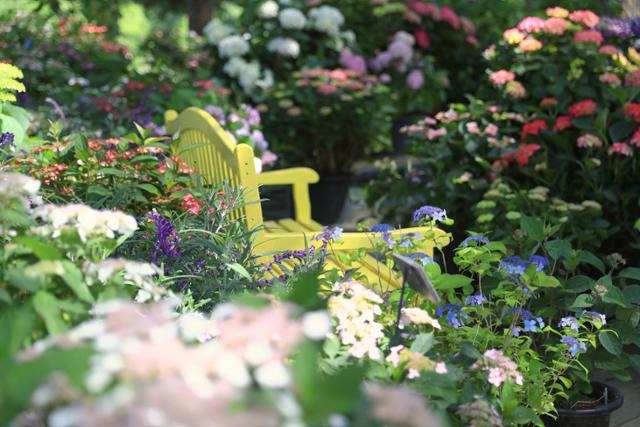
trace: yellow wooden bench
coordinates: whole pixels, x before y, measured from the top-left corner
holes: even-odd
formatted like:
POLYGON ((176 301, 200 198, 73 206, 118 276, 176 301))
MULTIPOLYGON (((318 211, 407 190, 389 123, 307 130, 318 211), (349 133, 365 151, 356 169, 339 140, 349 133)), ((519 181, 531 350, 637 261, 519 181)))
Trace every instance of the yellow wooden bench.
MULTIPOLYGON (((253 150, 249 145, 233 143, 224 130, 210 114, 203 110, 191 106, 180 114, 170 109, 165 114, 166 130, 178 138, 177 153, 190 167, 196 170, 211 184, 224 181, 244 191, 244 205, 232 213, 232 218, 244 220, 250 229, 259 228, 254 248, 259 256, 268 256, 290 250, 302 250, 311 245, 323 229, 322 225, 312 220, 308 186, 319 181, 319 174, 310 168, 300 167, 256 173, 253 150), (292 185, 294 201, 294 218, 275 221, 263 221, 259 192, 259 186, 292 185)), ((370 285, 382 290, 399 287, 400 283, 396 273, 367 254, 354 265, 346 265, 333 253, 328 262, 328 268, 349 269, 356 267, 370 285)), ((332 244, 331 249, 335 252, 373 247, 372 234, 359 232, 344 232, 340 241, 332 244)), ((415 227, 391 231, 394 238, 409 233, 424 233, 427 228, 415 227)), ((419 251, 433 256, 434 242, 425 242, 419 251)), ((444 232, 438 231, 437 236, 449 242, 444 232)))

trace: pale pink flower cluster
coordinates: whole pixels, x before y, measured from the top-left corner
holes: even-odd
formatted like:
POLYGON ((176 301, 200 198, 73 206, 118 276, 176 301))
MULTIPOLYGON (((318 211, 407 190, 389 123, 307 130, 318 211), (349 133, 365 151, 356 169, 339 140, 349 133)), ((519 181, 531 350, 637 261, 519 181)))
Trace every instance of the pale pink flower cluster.
POLYGON ((518 370, 517 364, 503 354, 500 350, 495 349, 491 349, 484 352, 482 359, 471 366, 471 370, 481 370, 489 372, 488 382, 496 387, 500 387, 503 382, 508 381, 519 385, 523 385, 523 376, 518 370))
POLYGON ((524 40, 520 42, 518 46, 523 52, 527 52, 527 53, 536 51, 542 48, 542 43, 538 40, 535 38, 531 36, 527 36, 524 40))
POLYGON ((510 81, 513 81, 515 78, 515 74, 512 72, 507 70, 501 69, 490 74, 489 78, 492 83, 497 86, 501 86, 505 84, 510 81))
POLYGON ((516 26, 519 30, 527 32, 539 32, 543 30, 545 26, 545 20, 538 17, 532 17, 526 17, 520 21, 520 23, 516 26))
POLYGON ((598 15, 593 12, 589 10, 577 10, 569 13, 569 19, 574 22, 579 23, 585 26, 590 28, 594 27, 599 23, 600 19, 598 15))
POLYGON ((545 20, 544 27, 544 32, 550 34, 558 35, 562 35, 568 27, 569 23, 565 19, 561 18, 550 18, 545 20))
POLYGON ((511 81, 506 84, 505 91, 507 94, 514 98, 521 98, 525 96, 526 94, 526 90, 522 84, 523 83, 521 83, 517 81, 511 81))
POLYGON ((432 318, 427 311, 416 307, 406 307, 401 310, 400 328, 402 329, 405 325, 409 324, 420 325, 429 325, 436 329, 441 329, 441 326, 437 319, 432 318))
POLYGON ((574 33, 574 41, 577 43, 594 43, 600 45, 603 41, 603 36, 599 31, 595 30, 585 30, 574 33))
POLYGON ((597 148, 602 147, 603 143, 596 135, 590 134, 585 134, 580 136, 577 140, 577 146, 581 148, 597 148))
MULTIPOLYGON (((176 318, 171 304, 163 302, 145 306, 131 302, 112 301, 95 307, 97 319, 80 325, 67 334, 55 336, 33 347, 23 358, 37 356, 53 345, 76 346, 92 342, 97 352, 92 358, 85 386, 94 393, 110 392, 97 401, 85 397, 60 408, 69 418, 67 425, 86 427, 98 425, 112 427, 123 425, 186 425, 198 427, 211 425, 238 426, 254 425, 281 426, 282 416, 275 409, 251 399, 256 393, 254 383, 264 390, 289 390, 291 374, 286 360, 303 337, 302 322, 291 318, 289 306, 276 303, 258 309, 225 304, 218 307, 210 319, 197 313, 184 314, 176 318), (233 410, 234 405, 242 405, 243 411, 233 410), (125 392, 127 399, 117 398, 125 392)), ((55 398, 55 393, 39 393, 55 398)), ((47 406, 54 402, 39 402, 47 406)))
POLYGON ((604 73, 599 76, 600 83, 601 82, 606 84, 615 85, 619 85, 622 83, 620 78, 616 75, 616 74, 608 72, 610 73, 604 73))
POLYGON ((545 12, 546 12, 547 16, 554 18, 565 18, 569 16, 569 12, 568 10, 561 7, 549 7, 551 8, 547 8, 545 12))
POLYGON ((628 157, 632 157, 633 155, 633 150, 631 146, 625 143, 621 142, 614 142, 609 148, 607 152, 610 156, 614 154, 619 154, 628 157))
POLYGON ((328 305, 329 312, 337 321, 337 332, 342 344, 349 346, 348 353, 357 358, 363 358, 367 356, 372 359, 379 360, 382 354, 378 346, 384 337, 383 325, 376 321, 376 316, 383 314, 380 305, 384 302, 380 296, 357 281, 350 281, 335 284, 332 289, 335 294, 329 298, 328 305))

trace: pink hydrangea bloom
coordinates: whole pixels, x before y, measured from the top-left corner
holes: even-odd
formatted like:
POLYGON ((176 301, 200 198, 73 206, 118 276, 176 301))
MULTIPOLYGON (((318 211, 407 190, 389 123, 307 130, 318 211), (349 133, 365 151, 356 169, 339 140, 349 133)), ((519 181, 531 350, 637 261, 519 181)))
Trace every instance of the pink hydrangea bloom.
POLYGON ((512 28, 505 31, 504 30, 503 36, 504 40, 508 42, 510 44, 518 44, 525 39, 526 35, 526 34, 520 31, 520 30, 516 28, 512 28))
POLYGON ((603 36, 599 31, 595 30, 585 30, 574 33, 574 41, 577 43, 595 43, 599 45, 603 42, 603 36))
POLYGON ((461 24, 460 16, 455 12, 452 8, 447 6, 440 7, 440 20, 445 22, 449 24, 452 28, 456 29, 460 28, 461 24))
POLYGON ((494 124, 488 124, 484 130, 484 133, 489 135, 496 136, 499 130, 498 126, 494 124))
POLYGON ((614 142, 607 152, 610 156, 614 154, 620 154, 624 156, 629 157, 633 156, 633 150, 631 146, 625 143, 621 142, 614 142))
POLYGON ((439 137, 447 135, 447 129, 443 127, 444 128, 432 129, 428 129, 426 133, 426 135, 427 139, 432 140, 439 137))
POLYGON ((337 87, 333 85, 326 83, 322 83, 324 84, 319 85, 317 89, 316 88, 317 92, 323 95, 328 96, 333 94, 337 91, 337 87))
POLYGON ((465 126, 467 131, 472 134, 479 134, 480 132, 477 122, 473 121, 466 123, 466 125, 465 126))
POLYGON ((586 134, 580 136, 577 140, 577 146, 581 148, 598 148, 603 145, 602 141, 596 135, 590 134, 586 134))
POLYGON ((414 90, 421 88, 424 84, 424 77, 423 72, 419 69, 414 69, 408 74, 406 78, 406 82, 409 87, 414 90))
POLYGON ((515 98, 521 98, 525 96, 526 95, 526 91, 523 85, 519 82, 514 80, 507 83, 505 89, 506 93, 515 98))
POLYGON ((467 34, 472 35, 476 33, 476 29, 475 25, 469 18, 465 17, 461 17, 460 20, 463 29, 467 34))
POLYGON ((545 25, 545 21, 538 17, 526 17, 520 21, 517 27, 519 30, 529 32, 538 32, 543 30, 545 25))
POLYGON ((598 53, 609 55, 616 55, 618 54, 618 50, 615 46, 611 45, 603 45, 598 49, 598 53))
POLYGON ((640 129, 639 129, 635 131, 630 140, 630 145, 640 148, 640 129))
POLYGON ((472 365, 470 369, 473 371, 476 370, 488 371, 488 382, 496 387, 500 387, 503 382, 508 381, 512 382, 516 384, 522 385, 524 381, 522 374, 518 371, 518 367, 516 363, 503 354, 500 350, 495 349, 491 349, 484 352, 482 359, 472 365))
POLYGON ((544 32, 549 34, 562 35, 568 27, 569 23, 565 19, 561 18, 550 18, 545 21, 544 26, 544 32))
POLYGON ((340 56, 339 60, 341 65, 346 68, 353 70, 361 74, 366 73, 367 69, 365 58, 361 56, 354 53, 349 48, 345 48, 340 52, 340 56))
POLYGON ((465 37, 465 41, 470 44, 474 46, 478 46, 479 44, 479 42, 476 36, 472 34, 470 34, 465 37))
POLYGON ((261 158, 262 164, 265 166, 269 166, 274 164, 278 159, 278 156, 274 153, 269 150, 266 150, 262 153, 261 158))
POLYGON ((522 51, 527 52, 533 52, 538 50, 542 48, 542 44, 540 41, 533 37, 529 36, 519 43, 519 47, 522 51))
POLYGON ((619 85, 621 84, 621 80, 616 74, 612 73, 604 73, 599 76, 600 83, 601 82, 607 84, 615 85, 619 85))
POLYGON ((600 19, 598 15, 593 12, 589 10, 578 10, 571 13, 568 18, 574 22, 579 23, 587 27, 595 27, 599 23, 600 19))
POLYGON ((636 71, 629 72, 625 77, 625 86, 640 86, 640 70, 636 70, 636 71))
POLYGON ((430 40, 427 32, 423 29, 419 29, 414 32, 414 36, 416 41, 416 43, 419 47, 423 49, 427 49, 428 48, 430 44, 430 40))
POLYGON ((506 84, 506 83, 515 79, 515 75, 513 72, 506 70, 502 69, 491 73, 489 77, 490 80, 494 85, 499 86, 506 84))
POLYGON ((546 12, 547 16, 555 18, 565 18, 569 16, 569 12, 568 10, 561 7, 551 7, 546 9, 546 12))

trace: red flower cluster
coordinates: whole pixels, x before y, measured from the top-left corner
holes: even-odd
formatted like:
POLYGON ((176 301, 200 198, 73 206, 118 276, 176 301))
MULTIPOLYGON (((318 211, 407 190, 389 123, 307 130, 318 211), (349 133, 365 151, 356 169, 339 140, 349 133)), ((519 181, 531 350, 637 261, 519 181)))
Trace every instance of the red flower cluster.
POLYGON ((522 143, 518 147, 514 152, 506 154, 502 159, 502 163, 506 168, 511 162, 516 161, 521 166, 527 165, 529 160, 533 155, 537 151, 542 147, 538 144, 533 144, 522 143))
POLYGON ((629 103, 627 107, 626 106, 625 114, 635 122, 640 124, 640 104, 638 103, 629 103))
POLYGON ((548 129, 546 122, 542 119, 537 119, 523 125, 521 133, 521 140, 524 142, 529 135, 534 136, 538 135, 542 131, 548 129))
POLYGON ((559 116, 553 128, 554 133, 555 132, 559 132, 569 128, 572 126, 572 117, 570 116, 559 116))
POLYGON ((590 99, 581 101, 574 104, 569 107, 569 114, 572 118, 590 115, 594 113, 597 109, 597 105, 595 101, 590 99))

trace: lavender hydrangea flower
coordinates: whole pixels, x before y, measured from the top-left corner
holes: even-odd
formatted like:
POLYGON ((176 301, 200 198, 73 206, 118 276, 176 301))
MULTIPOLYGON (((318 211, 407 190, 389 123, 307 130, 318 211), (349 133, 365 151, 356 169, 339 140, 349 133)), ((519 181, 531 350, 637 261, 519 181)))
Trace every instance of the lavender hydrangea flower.
POLYGON ((573 357, 577 356, 580 352, 585 352, 587 348, 585 343, 573 337, 564 335, 561 339, 561 343, 569 345, 569 351, 573 357))
POLYGON ((490 243, 489 239, 483 236, 477 235, 472 235, 474 236, 470 236, 465 239, 460 243, 459 247, 463 248, 469 246, 471 242, 475 242, 484 244, 490 247, 490 243))
POLYGON ((569 328, 577 332, 579 331, 579 324, 578 319, 572 316, 562 317, 559 323, 559 327, 568 328, 569 328))
POLYGON ((466 305, 473 306, 477 306, 482 304, 488 300, 484 296, 480 294, 478 295, 474 295, 466 297, 465 302, 466 305))
POLYGON ((5 145, 9 146, 13 145, 14 139, 14 134, 10 132, 3 132, 0 136, 0 148, 4 147, 5 145))
POLYGON ((372 225, 369 229, 369 231, 374 232, 388 232, 394 230, 394 227, 388 224, 381 223, 383 224, 376 224, 372 225))
POLYGON ((429 219, 433 220, 437 222, 441 222, 447 219, 447 215, 445 210, 441 208, 428 205, 424 205, 413 212, 413 222, 416 223, 423 219, 429 219))
POLYGON ((600 319, 602 323, 602 325, 606 325, 606 316, 603 314, 593 311, 586 311, 586 310, 582 312, 581 317, 584 316, 589 316, 593 318, 591 319, 597 320, 595 319, 600 319))
POLYGON ((505 258, 500 262, 498 269, 504 271, 507 275, 520 276, 524 275, 527 268, 531 265, 536 265, 536 271, 542 271, 545 267, 549 265, 549 261, 544 256, 532 255, 528 261, 523 260, 521 257, 517 256, 505 258))
POLYGON ((220 125, 223 126, 226 124, 226 118, 224 110, 221 107, 212 105, 207 105, 204 109, 219 122, 220 125))

